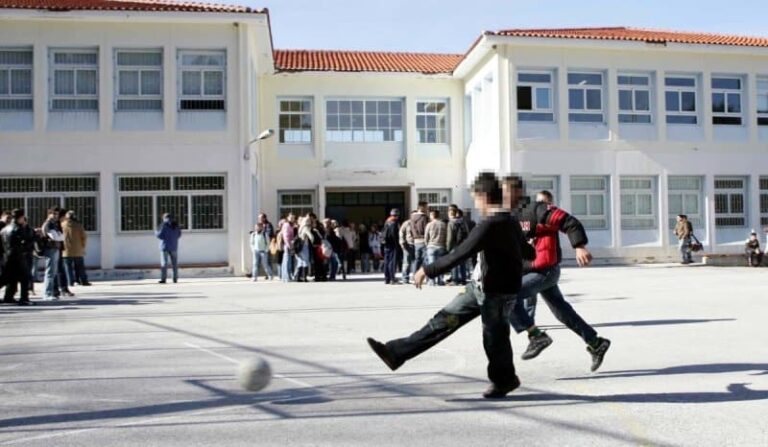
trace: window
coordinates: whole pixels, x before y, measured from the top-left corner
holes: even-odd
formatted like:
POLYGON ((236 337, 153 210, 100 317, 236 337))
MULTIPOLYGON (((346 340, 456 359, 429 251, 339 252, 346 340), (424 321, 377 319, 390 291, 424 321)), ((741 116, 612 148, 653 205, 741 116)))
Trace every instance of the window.
POLYGON ((622 177, 620 180, 620 191, 621 225, 622 229, 627 230, 653 229, 657 227, 655 196, 655 182, 653 177, 622 177))
POLYGON ((553 91, 553 74, 550 72, 520 72, 517 76, 517 100, 518 120, 523 121, 546 122, 554 122, 553 91))
POLYGON ((303 216, 309 213, 315 212, 314 191, 280 191, 278 194, 278 213, 281 218, 287 217, 289 213, 293 213, 297 216, 303 216))
POLYGON ((568 81, 569 89, 568 93, 569 103, 569 121, 573 123, 604 123, 602 96, 603 73, 568 73, 568 81))
POLYGON ((768 125, 768 78, 763 77, 757 79, 757 124, 761 126, 768 125))
POLYGON ((161 111, 163 107, 162 89, 163 79, 163 53, 159 50, 118 50, 116 54, 115 111, 161 111))
POLYGON ((308 99, 286 99, 279 101, 279 142, 290 144, 307 144, 312 142, 312 102, 308 99))
POLYGON ((619 98, 619 123, 642 123, 647 124, 652 122, 651 117, 651 78, 647 75, 633 75, 626 74, 618 76, 619 98))
POLYGON ((554 202, 557 205, 559 198, 557 191, 558 189, 558 177, 554 176, 538 176, 525 180, 525 185, 526 191, 532 202, 534 202, 537 194, 539 191, 546 190, 552 193, 554 202))
POLYGON ((768 177, 760 177, 759 181, 760 191, 760 221, 761 225, 768 225, 768 177))
POLYGON ((742 227, 746 226, 746 208, 745 204, 746 192, 746 178, 742 177, 715 177, 715 221, 716 227, 742 227))
POLYGON ((418 202, 427 202, 429 210, 438 210, 440 214, 440 219, 447 219, 448 213, 448 208, 451 202, 451 189, 438 189, 434 190, 418 190, 418 202))
POLYGON ((416 121, 417 137, 419 143, 425 143, 448 144, 448 100, 436 100, 434 101, 417 101, 416 121))
POLYGON ((74 211, 87 232, 95 232, 98 228, 98 202, 99 180, 98 176, 62 176, 58 177, 0 177, 0 211, 10 211, 15 208, 23 208, 32 227, 40 227, 47 217, 47 209, 57 206, 74 211))
POLYGON ((384 100, 380 101, 370 100, 327 100, 326 105, 326 139, 330 142, 403 142, 402 122, 403 110, 403 100, 384 100))
POLYGON ((176 175, 172 176, 118 176, 118 192, 120 208, 120 231, 125 232, 152 231, 162 222, 162 216, 166 213, 173 214, 182 229, 196 231, 225 230, 224 215, 225 217, 224 202, 226 187, 226 178, 222 175, 176 175))
POLYGON ((580 220, 586 229, 607 229, 609 220, 608 205, 609 198, 608 191, 608 177, 574 176, 570 178, 571 200, 571 208, 572 214, 580 220))
POLYGON ((77 50, 51 50, 51 97, 50 107, 51 111, 98 111, 98 54, 97 50, 81 49, 77 50))
POLYGON ((180 85, 179 106, 179 111, 224 111, 226 91, 225 81, 226 51, 180 51, 179 56, 180 85))
POLYGON ((0 49, 0 111, 31 111, 33 107, 32 86, 32 74, 33 54, 32 50, 18 49, 0 49))
POLYGON ((668 179, 668 198, 669 228, 675 228, 677 222, 676 216, 682 214, 687 215, 688 219, 695 228, 704 228, 703 203, 703 182, 701 177, 693 176, 670 176, 668 179))
POLYGON ((667 124, 697 124, 698 121, 696 104, 697 100, 697 84, 696 77, 680 76, 671 76, 665 78, 665 86, 666 120, 667 124))
POLYGON ((712 102, 713 124, 720 125, 742 125, 741 95, 742 81, 740 78, 713 77, 711 81, 712 93, 712 102))

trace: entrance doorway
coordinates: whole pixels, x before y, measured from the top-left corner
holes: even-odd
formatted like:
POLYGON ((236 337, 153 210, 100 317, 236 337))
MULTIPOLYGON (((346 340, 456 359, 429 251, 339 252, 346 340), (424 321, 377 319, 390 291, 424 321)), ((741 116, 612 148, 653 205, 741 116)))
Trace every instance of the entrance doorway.
POLYGON ((369 226, 374 223, 380 226, 386 219, 392 209, 399 209, 401 217, 405 215, 407 208, 408 189, 401 189, 391 188, 387 189, 371 189, 361 190, 357 189, 331 190, 326 192, 326 203, 325 216, 340 222, 345 220, 359 224, 369 226))

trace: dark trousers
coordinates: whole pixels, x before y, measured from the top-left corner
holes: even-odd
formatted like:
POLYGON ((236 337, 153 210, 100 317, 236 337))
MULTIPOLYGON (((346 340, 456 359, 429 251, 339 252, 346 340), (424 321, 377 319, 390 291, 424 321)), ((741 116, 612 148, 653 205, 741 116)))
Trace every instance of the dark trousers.
POLYGON ((515 372, 509 335, 509 316, 515 300, 515 295, 497 295, 485 294, 473 283, 469 283, 463 292, 458 294, 453 300, 430 319, 428 323, 420 329, 407 337, 390 341, 386 345, 396 361, 402 363, 424 352, 449 336, 461 327, 481 315, 483 329, 483 343, 488 362, 487 374, 492 383, 504 386, 514 380, 515 372))
POLYGON ((64 260, 66 277, 69 286, 74 286, 75 281, 76 282, 82 285, 88 283, 88 280, 85 268, 83 257, 65 257, 64 260))
POLYGON ((5 300, 13 300, 20 284, 21 293, 20 297, 21 301, 29 301, 29 295, 30 286, 29 269, 27 263, 21 260, 9 260, 2 272, 2 280, 0 282, 6 286, 5 294, 4 296, 5 300))
POLYGON ((397 251, 395 247, 384 247, 384 267, 385 283, 389 284, 396 281, 396 271, 397 251))
POLYGON ((58 259, 58 263, 57 280, 55 284, 54 295, 59 295, 61 292, 70 293, 66 271, 66 267, 64 261, 61 251, 60 251, 58 259))
POLYGON ((558 286, 560 275, 560 265, 545 270, 527 273, 523 277, 522 286, 510 317, 510 322, 516 332, 521 333, 535 324, 532 316, 535 312, 536 301, 529 298, 535 298, 536 294, 540 294, 556 318, 584 340, 588 344, 593 342, 597 337, 596 331, 587 323, 581 317, 565 299, 558 286), (532 308, 524 308, 527 301, 532 308))

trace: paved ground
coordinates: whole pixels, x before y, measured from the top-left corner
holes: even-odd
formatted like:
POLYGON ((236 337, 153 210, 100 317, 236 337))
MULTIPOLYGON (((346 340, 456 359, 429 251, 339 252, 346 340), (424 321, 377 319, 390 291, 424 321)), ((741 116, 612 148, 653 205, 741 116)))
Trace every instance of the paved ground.
MULTIPOLYGON (((556 342, 536 360, 517 363, 524 386, 505 401, 487 402, 479 397, 486 384, 479 323, 474 322, 434 349, 392 374, 368 349, 363 339, 369 335, 384 339, 404 335, 420 326, 457 291, 453 288, 392 287, 361 279, 345 283, 307 284, 253 283, 240 279, 188 279, 177 285, 160 286, 151 282, 113 282, 80 289, 76 301, 28 308, 0 307, 0 445, 72 446, 387 445, 768 445, 768 302, 766 269, 656 266, 564 270, 563 288, 576 308, 614 343, 599 374, 588 374, 589 357, 578 337, 556 325, 547 308, 540 309, 540 324, 549 325, 556 342), (237 361, 258 355, 268 358, 276 374, 273 383, 261 393, 241 392, 233 378, 237 361)), ((522 336, 512 339, 517 358, 527 342, 522 336)))

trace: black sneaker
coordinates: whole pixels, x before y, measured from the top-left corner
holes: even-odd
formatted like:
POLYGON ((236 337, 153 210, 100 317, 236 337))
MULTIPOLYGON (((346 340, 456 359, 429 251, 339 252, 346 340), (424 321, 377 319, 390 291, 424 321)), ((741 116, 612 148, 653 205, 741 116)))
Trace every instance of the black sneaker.
POLYGON ((523 360, 527 360, 532 359, 536 357, 546 348, 554 342, 545 332, 543 332, 537 336, 529 336, 529 344, 526 350, 521 357, 523 360))
POLYGON ((384 363, 393 371, 397 370, 403 363, 395 360, 390 352, 386 346, 382 343, 372 338, 367 338, 367 342, 371 348, 384 363))
POLYGON ((514 380, 506 385, 491 384, 487 390, 483 393, 483 397, 487 399, 497 399, 504 398, 507 394, 511 392, 517 388, 521 385, 519 378, 516 376, 514 376, 514 380))
POLYGON ((609 348, 611 344, 610 340, 604 338, 598 337, 596 347, 587 346, 587 350, 590 354, 592 358, 591 371, 594 372, 600 367, 603 361, 605 355, 609 348))

